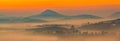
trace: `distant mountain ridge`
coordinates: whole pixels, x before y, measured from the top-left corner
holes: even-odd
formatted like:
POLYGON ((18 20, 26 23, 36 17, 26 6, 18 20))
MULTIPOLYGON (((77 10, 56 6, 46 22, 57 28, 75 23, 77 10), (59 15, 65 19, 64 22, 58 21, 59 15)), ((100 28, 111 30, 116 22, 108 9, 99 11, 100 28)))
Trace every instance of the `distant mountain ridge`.
POLYGON ((36 19, 32 19, 21 17, 12 17, 4 16, 0 16, 0 23, 26 23, 39 22, 46 22, 44 20, 36 19))
POLYGON ((62 20, 60 21, 65 20, 78 19, 97 19, 101 18, 101 17, 93 15, 86 14, 82 15, 73 16, 69 16, 63 15, 53 10, 50 10, 48 9, 39 14, 26 17, 9 17, 2 15, 0 15, 0 22, 5 23, 18 23, 16 22, 20 23, 25 22, 25 23, 28 22, 26 23, 31 22, 44 22, 51 21, 55 21, 62 20))
POLYGON ((101 18, 101 17, 93 15, 85 14, 81 15, 73 16, 75 18, 86 19, 91 19, 89 18, 93 19, 92 18, 94 19, 101 18))
POLYGON ((40 14, 31 16, 28 18, 32 18, 43 19, 50 19, 63 20, 76 19, 97 19, 101 18, 101 17, 93 15, 90 15, 86 14, 82 15, 70 16, 63 15, 55 11, 51 10, 46 10, 44 11, 40 14))
POLYGON ((55 11, 47 9, 48 10, 46 10, 41 13, 37 15, 33 15, 28 17, 28 18, 37 19, 49 20, 53 21, 54 20, 61 20, 61 19, 69 17, 70 16, 66 16, 59 13, 55 11))
POLYGON ((43 18, 51 18, 49 17, 55 18, 64 17, 66 16, 62 15, 55 11, 51 10, 46 10, 40 14, 39 14, 31 17, 35 17, 38 18, 36 17, 43 18))

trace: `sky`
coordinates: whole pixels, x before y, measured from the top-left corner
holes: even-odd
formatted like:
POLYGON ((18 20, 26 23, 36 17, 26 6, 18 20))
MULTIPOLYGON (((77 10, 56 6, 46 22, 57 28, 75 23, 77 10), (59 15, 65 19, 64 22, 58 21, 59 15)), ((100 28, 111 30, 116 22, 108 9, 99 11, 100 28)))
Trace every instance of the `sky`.
POLYGON ((0 0, 0 14, 11 16, 28 16, 32 15, 39 14, 43 11, 47 9, 50 9, 58 12, 64 15, 72 15, 87 14, 91 14, 101 16, 106 16, 111 14, 115 12, 119 12, 120 10, 120 0, 0 0))

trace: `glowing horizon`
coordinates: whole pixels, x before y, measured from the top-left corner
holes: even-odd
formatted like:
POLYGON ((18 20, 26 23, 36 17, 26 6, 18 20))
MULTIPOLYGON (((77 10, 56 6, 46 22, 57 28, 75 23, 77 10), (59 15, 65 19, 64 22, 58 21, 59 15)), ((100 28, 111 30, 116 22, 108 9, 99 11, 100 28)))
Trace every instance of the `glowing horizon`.
POLYGON ((24 8, 40 8, 47 7, 45 8, 56 7, 74 7, 87 6, 93 6, 106 5, 120 5, 120 1, 118 0, 73 0, 75 1, 69 0, 0 0, 1 5, 0 3, 1 7, 0 6, 1 10, 2 8, 7 9, 17 9, 21 8, 19 9, 24 8))
POLYGON ((26 15, 37 14, 46 9, 53 9, 59 11, 60 13, 72 15, 74 14, 85 13, 91 13, 96 15, 100 15, 105 16, 103 14, 109 15, 107 14, 112 13, 118 11, 119 11, 120 7, 119 9, 120 5, 120 0, 73 0, 75 1, 71 0, 0 0, 0 12, 1 14, 5 14, 10 15, 8 14, 19 15, 26 15))

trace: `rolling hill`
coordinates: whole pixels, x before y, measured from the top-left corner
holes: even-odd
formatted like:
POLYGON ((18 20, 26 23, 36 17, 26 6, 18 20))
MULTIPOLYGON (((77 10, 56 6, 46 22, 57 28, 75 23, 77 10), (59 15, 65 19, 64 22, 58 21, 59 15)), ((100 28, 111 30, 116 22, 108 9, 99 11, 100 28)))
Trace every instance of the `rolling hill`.
POLYGON ((99 23, 89 24, 91 23, 81 26, 80 29, 91 30, 104 30, 102 31, 109 30, 120 30, 120 19, 115 19, 117 20, 112 20, 100 22, 99 23))

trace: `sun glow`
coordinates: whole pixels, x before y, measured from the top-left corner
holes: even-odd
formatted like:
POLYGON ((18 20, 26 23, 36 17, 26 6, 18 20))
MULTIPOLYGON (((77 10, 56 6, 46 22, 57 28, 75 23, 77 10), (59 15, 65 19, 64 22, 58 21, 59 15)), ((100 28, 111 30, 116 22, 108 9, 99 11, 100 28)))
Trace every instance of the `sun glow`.
POLYGON ((75 1, 71 0, 0 0, 0 6, 1 4, 0 8, 27 8, 31 7, 29 8, 43 7, 60 7, 73 6, 83 6, 96 5, 94 6, 101 5, 109 5, 120 4, 120 0, 73 0, 75 1))

